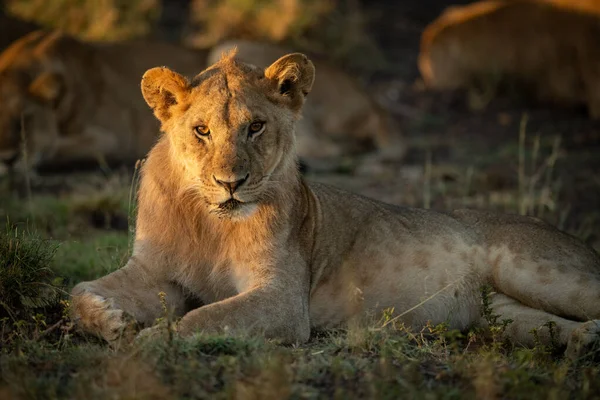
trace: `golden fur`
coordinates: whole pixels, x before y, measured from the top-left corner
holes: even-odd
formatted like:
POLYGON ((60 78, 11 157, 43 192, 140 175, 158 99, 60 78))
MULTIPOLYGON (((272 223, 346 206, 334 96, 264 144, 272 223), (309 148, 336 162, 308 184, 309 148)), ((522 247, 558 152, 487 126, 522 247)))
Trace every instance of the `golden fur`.
MULTIPOLYGON (((492 299, 496 314, 513 320, 508 332, 517 343, 533 344, 532 328, 539 328, 538 338, 548 344, 551 336, 542 326, 549 320, 556 322, 557 340, 568 347, 568 354, 575 358, 594 340, 599 329, 594 318, 600 318, 600 257, 583 243, 534 218, 467 210, 444 214, 428 210, 396 207, 323 185, 306 183, 298 174, 293 132, 305 97, 312 89, 315 68, 303 54, 287 54, 265 70, 235 60, 230 54, 190 81, 165 67, 148 70, 142 80, 142 93, 162 125, 163 134, 143 165, 133 255, 124 267, 95 281, 79 283, 72 291, 74 320, 83 329, 114 341, 131 320, 150 327, 164 313, 159 295, 162 291, 168 311, 182 318, 173 325, 178 334, 225 331, 258 333, 290 343, 308 340, 311 328, 326 328, 343 324, 352 318, 390 308, 408 326, 419 330, 429 321, 460 329, 482 323, 480 287, 490 283, 495 289, 492 299)), ((161 331, 158 327, 143 331, 144 336, 161 331)))
MULTIPOLYGON (((303 110, 303 116, 296 126, 297 139, 296 148, 301 159, 314 169, 327 169, 335 167, 335 162, 342 156, 365 153, 375 150, 374 154, 384 158, 400 160, 406 152, 406 144, 391 116, 364 90, 344 71, 324 60, 312 58, 319 73, 313 90, 310 94, 310 100, 303 110)), ((232 40, 221 44, 212 49, 208 58, 208 63, 212 64, 218 61, 222 54, 234 48, 237 50, 236 56, 239 60, 264 68, 277 59, 291 51, 275 44, 238 40, 232 40)))
POLYGON ((193 73, 206 66, 206 52, 189 50, 161 43, 129 42, 110 44, 83 42, 59 32, 39 30, 31 33, 15 42, 0 55, 0 156, 0 163, 15 163, 20 169, 41 166, 69 165, 75 162, 112 162, 133 161, 144 156, 156 141, 158 124, 147 112, 147 107, 139 93, 139 77, 145 70, 162 62, 185 72, 193 73), (20 149, 24 141, 27 156, 22 157, 20 149))
POLYGON ((600 69, 600 56, 597 50, 600 44, 600 4, 594 0, 581 1, 561 0, 490 0, 463 6, 451 7, 426 28, 422 36, 419 60, 419 68, 427 86, 440 89, 451 89, 468 86, 480 80, 506 79, 518 82, 528 88, 539 100, 568 105, 586 104, 592 117, 600 117, 600 69))

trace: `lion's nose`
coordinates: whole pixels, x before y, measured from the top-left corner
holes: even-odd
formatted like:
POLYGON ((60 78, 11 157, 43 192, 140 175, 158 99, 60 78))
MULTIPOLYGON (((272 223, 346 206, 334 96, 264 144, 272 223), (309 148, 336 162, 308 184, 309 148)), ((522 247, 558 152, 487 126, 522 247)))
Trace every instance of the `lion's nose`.
POLYGON ((221 179, 216 178, 218 177, 213 176, 213 177, 217 184, 221 185, 222 186, 229 191, 230 194, 232 194, 242 185, 246 182, 249 176, 249 174, 247 174, 244 178, 237 180, 232 181, 228 181, 221 179))

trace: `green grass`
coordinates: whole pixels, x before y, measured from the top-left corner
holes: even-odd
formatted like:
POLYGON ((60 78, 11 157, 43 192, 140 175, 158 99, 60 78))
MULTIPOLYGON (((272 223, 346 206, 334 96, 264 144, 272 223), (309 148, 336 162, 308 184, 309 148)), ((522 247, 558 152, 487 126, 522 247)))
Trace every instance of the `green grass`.
MULTIPOLYGON (((60 398, 111 399, 117 398, 154 399, 183 398, 187 399, 378 398, 456 399, 506 397, 515 399, 586 397, 600 390, 600 365, 591 360, 582 360, 576 365, 562 358, 561 350, 542 346, 531 349, 523 349, 501 339, 502 323, 490 316, 490 329, 467 332, 448 331, 445 325, 425 327, 421 332, 412 332, 386 314, 368 324, 351 324, 346 328, 328 332, 314 332, 309 343, 299 346, 283 346, 261 338, 201 335, 189 340, 182 339, 143 341, 111 348, 97 339, 78 333, 69 319, 67 291, 58 289, 48 304, 25 306, 19 302, 14 287, 0 292, 19 313, 0 321, 0 396, 29 399, 60 398)), ((43 239, 33 233, 9 230, 0 242, 4 269, 16 263, 24 269, 11 280, 0 279, 6 286, 15 281, 52 283, 56 276, 64 277, 65 289, 80 281, 101 276, 121 266, 128 255, 128 232, 93 228, 56 226, 52 229, 40 229, 43 239), (9 240, 17 241, 18 246, 6 247, 9 240), (62 239, 51 237, 57 231, 62 239)), ((35 196, 32 200, 36 207, 35 224, 46 227, 77 217, 83 203, 86 210, 116 208, 122 211, 127 206, 122 202, 109 207, 94 194, 84 200, 79 196, 68 197, 35 196)), ((30 224, 27 213, 18 208, 7 208, 7 213, 17 221, 17 226, 30 224)), ((16 207, 18 203, 2 202, 16 207)))
POLYGON ((482 336, 467 340, 455 333, 433 328, 433 332, 411 333, 399 327, 375 327, 341 330, 327 334, 316 335, 308 344, 298 347, 287 347, 259 338, 216 336, 198 336, 188 340, 154 341, 114 350, 102 345, 63 338, 59 345, 45 342, 25 341, 17 353, 0 355, 0 369, 4 391, 23 398, 182 398, 197 399, 364 398, 445 398, 449 399, 490 398, 502 393, 503 397, 515 399, 585 397, 600 390, 600 367, 591 363, 575 366, 540 349, 513 349, 508 345, 496 346, 482 336))
MULTIPOLYGON (((112 221, 116 217, 126 220, 135 207, 129 205, 130 176, 115 174, 110 176, 79 175, 68 185, 72 188, 52 194, 43 187, 35 189, 31 198, 23 198, 13 194, 0 195, 0 210, 11 227, 0 238, 0 300, 9 305, 12 315, 0 314, 0 398, 173 399, 306 399, 334 398, 431 399, 508 398, 521 399, 552 398, 592 398, 600 392, 600 365, 595 354, 574 363, 565 359, 560 348, 541 346, 526 350, 501 338, 504 323, 486 311, 490 327, 463 333, 448 330, 445 325, 429 326, 418 332, 408 330, 387 313, 367 324, 350 323, 348 327, 328 332, 313 332, 311 342, 297 346, 284 346, 258 337, 198 336, 185 341, 179 338, 138 342, 110 347, 98 339, 78 333, 69 317, 69 289, 78 282, 97 278, 123 266, 130 251, 130 231, 112 221), (81 189, 88 182, 96 182, 86 189, 81 189)), ((551 159, 553 151, 550 143, 542 143, 536 151, 535 139, 523 138, 521 144, 508 150, 501 148, 492 156, 512 158, 515 173, 514 185, 495 195, 478 176, 486 169, 485 159, 473 159, 469 165, 428 163, 427 184, 403 185, 404 199, 413 199, 414 205, 422 205, 426 196, 434 208, 449 208, 470 205, 516 212, 536 213, 542 210, 545 217, 559 219, 561 210, 539 204, 540 194, 550 187, 553 201, 560 205, 560 188, 555 188, 555 175, 540 180, 535 174, 551 159), (531 207, 528 199, 535 199, 535 207, 531 207)), ((593 211, 570 221, 582 239, 599 231, 593 211)), ((352 184, 360 184, 359 177, 351 176, 352 184)))
POLYGON ((55 304, 58 300, 60 281, 49 267, 55 250, 54 246, 39 238, 19 231, 8 226, 5 232, 0 233, 0 318, 7 318, 13 322, 27 316, 37 309, 55 304))
POLYGON ((59 244, 55 256, 51 265, 54 271, 61 276, 68 277, 71 284, 86 280, 92 280, 107 274, 115 270, 124 265, 127 260, 128 252, 128 236, 126 232, 110 232, 93 231, 88 237, 65 241, 59 244))

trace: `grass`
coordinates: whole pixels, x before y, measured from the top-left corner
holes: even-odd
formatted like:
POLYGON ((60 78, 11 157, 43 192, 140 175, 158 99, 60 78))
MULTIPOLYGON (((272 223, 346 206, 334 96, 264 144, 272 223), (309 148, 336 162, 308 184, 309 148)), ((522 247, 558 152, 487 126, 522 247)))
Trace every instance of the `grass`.
POLYGON ((24 340, 18 352, 1 355, 0 364, 4 391, 22 398, 177 398, 203 399, 208 398, 276 399, 287 398, 492 398, 501 393, 508 398, 578 398, 597 393, 600 368, 591 363, 575 366, 538 348, 531 349, 513 348, 506 344, 496 345, 482 334, 472 334, 468 338, 441 327, 429 327, 422 332, 412 333, 399 326, 379 327, 374 326, 353 328, 314 336, 311 342, 299 347, 284 347, 260 338, 216 336, 198 336, 188 340, 158 341, 112 350, 102 345, 63 338, 59 344, 24 340))
POLYGON ((87 238, 65 241, 59 244, 54 258, 51 264, 53 269, 62 276, 67 277, 72 284, 86 280, 92 280, 109 273, 115 270, 125 263, 129 254, 128 247, 128 235, 123 232, 92 232, 87 238))
POLYGON ((0 317, 6 317, 15 322, 38 309, 55 304, 58 300, 61 281, 49 267, 55 251, 55 247, 36 237, 18 231, 9 226, 4 233, 0 234, 0 317))
MULTIPOLYGON (((428 326, 417 332, 407 329, 388 311, 366 324, 354 322, 343 328, 326 332, 313 332, 311 342, 298 346, 285 346, 257 337, 199 335, 190 340, 178 339, 144 341, 110 347, 95 338, 79 334, 69 319, 68 289, 77 282, 101 276, 123 265, 130 251, 129 229, 98 222, 89 215, 127 215, 135 213, 135 203, 130 197, 131 178, 127 173, 96 177, 81 175, 71 179, 97 182, 84 189, 74 181, 70 186, 77 188, 54 195, 34 188, 29 207, 13 195, 5 195, 0 203, 12 225, 0 238, 1 274, 0 298, 12 310, 0 320, 0 397, 32 399, 42 398, 135 399, 185 399, 381 398, 452 399, 501 397, 520 399, 545 398, 589 398, 600 391, 600 365, 592 358, 572 363, 562 357, 562 349, 540 345, 528 350, 505 340, 501 333, 511 321, 503 321, 483 307, 490 327, 463 332, 449 330, 446 325, 428 326)), ((557 212, 538 202, 533 207, 530 198, 539 199, 539 193, 554 184, 553 175, 540 180, 547 168, 555 168, 558 151, 534 138, 528 141, 523 123, 519 144, 513 152, 518 173, 515 186, 510 189, 512 202, 505 207, 517 212, 524 203, 525 212, 537 212, 541 207, 548 216, 557 212)), ((478 193, 474 177, 480 165, 472 165, 461 179, 444 183, 443 175, 428 154, 425 165, 426 172, 422 185, 413 188, 415 201, 435 204, 442 197, 464 203, 478 193)), ((593 224, 581 231, 595 230, 593 224)), ((484 305, 488 292, 482 291, 484 305)))

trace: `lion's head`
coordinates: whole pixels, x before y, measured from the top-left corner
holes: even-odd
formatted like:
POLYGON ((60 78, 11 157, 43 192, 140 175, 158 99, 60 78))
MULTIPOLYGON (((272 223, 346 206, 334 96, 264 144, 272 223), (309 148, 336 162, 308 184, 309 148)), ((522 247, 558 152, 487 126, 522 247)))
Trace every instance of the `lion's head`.
POLYGON ((68 69, 68 60, 72 57, 87 57, 80 53, 76 41, 57 32, 36 31, 16 41, 4 51, 0 55, 0 167, 15 165, 25 168, 35 167, 54 155, 59 136, 68 132, 67 127, 75 117, 69 111, 75 102, 79 110, 85 110, 86 102, 76 102, 75 91, 85 90, 84 84, 78 86, 73 82, 78 78, 77 73, 68 69))
POLYGON ((294 126, 306 97, 312 87, 315 71, 312 63, 304 54, 295 53, 284 56, 264 70, 236 60, 231 52, 215 64, 198 75, 190 82, 182 76, 166 68, 155 68, 146 72, 142 80, 143 96, 161 123, 169 144, 169 156, 182 172, 185 183, 183 189, 200 196, 210 212, 226 218, 240 219, 251 215, 261 201, 267 200, 282 183, 279 178, 289 175, 289 169, 296 169, 294 126))

